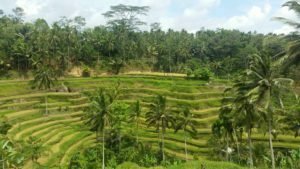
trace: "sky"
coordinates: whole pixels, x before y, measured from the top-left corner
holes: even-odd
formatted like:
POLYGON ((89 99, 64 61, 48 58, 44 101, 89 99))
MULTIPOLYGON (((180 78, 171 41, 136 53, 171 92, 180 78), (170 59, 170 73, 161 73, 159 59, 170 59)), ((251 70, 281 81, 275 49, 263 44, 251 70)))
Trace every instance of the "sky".
POLYGON ((103 25, 107 22, 102 14, 110 9, 110 6, 121 4, 143 6, 149 6, 150 8, 148 15, 142 18, 149 25, 154 22, 159 22, 164 30, 171 28, 177 30, 185 29, 190 32, 195 32, 201 28, 212 29, 222 28, 229 29, 238 29, 245 32, 252 31, 256 31, 260 33, 289 33, 295 29, 272 19, 277 16, 289 18, 296 18, 296 14, 286 8, 280 6, 288 0, 0 0, 0 7, 6 14, 11 13, 12 8, 19 7, 24 8, 26 21, 33 21, 38 18, 42 18, 46 19, 48 23, 52 23, 58 20, 63 16, 73 18, 76 16, 83 16, 86 20, 86 27, 91 27, 99 25, 103 25))

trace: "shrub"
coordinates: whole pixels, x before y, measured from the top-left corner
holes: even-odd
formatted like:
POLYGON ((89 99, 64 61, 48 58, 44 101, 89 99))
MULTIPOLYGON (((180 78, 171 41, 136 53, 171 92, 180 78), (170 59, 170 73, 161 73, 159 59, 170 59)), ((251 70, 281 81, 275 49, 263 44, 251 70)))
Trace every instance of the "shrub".
POLYGON ((202 80, 209 81, 212 75, 211 71, 209 69, 205 68, 201 68, 197 69, 193 72, 194 76, 194 78, 198 80, 202 80))
POLYGON ((193 74, 193 73, 192 69, 188 68, 185 69, 185 70, 187 77, 188 78, 192 78, 193 74))
POLYGON ((90 77, 91 72, 90 74, 90 68, 86 66, 84 66, 82 72, 82 77, 90 77))

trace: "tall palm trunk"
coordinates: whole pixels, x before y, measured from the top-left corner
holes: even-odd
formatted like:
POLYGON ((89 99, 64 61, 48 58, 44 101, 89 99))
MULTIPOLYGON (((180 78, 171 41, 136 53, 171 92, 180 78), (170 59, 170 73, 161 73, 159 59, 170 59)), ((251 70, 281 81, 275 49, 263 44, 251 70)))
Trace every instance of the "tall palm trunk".
POLYGON ((273 112, 271 108, 272 107, 271 103, 272 105, 271 98, 272 88, 269 88, 268 92, 267 95, 268 93, 267 102, 265 108, 267 110, 268 116, 268 127, 269 141, 270 151, 271 159, 271 163, 272 169, 275 169, 275 160, 273 147, 272 138, 272 118, 273 112))
POLYGON ((234 130, 236 137, 236 145, 238 157, 238 162, 240 165, 240 152, 239 141, 238 136, 235 130, 234 130))
POLYGON ((105 129, 103 129, 102 132, 102 169, 105 169, 105 129))
POLYGON ((4 155, 2 155, 2 168, 5 169, 5 162, 4 155))
POLYGON ((248 137, 247 135, 248 139, 247 137, 248 141, 249 151, 249 164, 251 169, 253 168, 253 157, 252 153, 253 155, 252 150, 252 146, 251 133, 251 129, 252 128, 248 127, 248 132, 247 130, 248 134, 247 132, 248 137))
POLYGON ((119 146, 118 147, 120 153, 121 150, 121 140, 122 142, 121 130, 118 132, 120 132, 118 138, 118 142, 119 146))
POLYGON ((164 119, 162 119, 162 159, 164 163, 165 161, 164 147, 164 141, 165 127, 164 119))
POLYGON ((228 153, 229 147, 228 134, 228 132, 226 132, 226 151, 225 149, 226 155, 226 160, 229 161, 229 151, 228 153))
POLYGON ((185 147, 185 158, 187 162, 188 160, 188 156, 187 147, 187 143, 186 132, 184 128, 184 133, 185 147))
POLYGON ((139 124, 138 120, 140 119, 137 119, 136 128, 137 132, 136 130, 136 141, 138 145, 139 139, 139 124))
POLYGON ((47 94, 46 92, 45 101, 45 115, 48 115, 48 103, 47 94))
POLYGON ((162 136, 162 158, 163 162, 165 162, 165 158, 164 147, 164 135, 165 133, 163 129, 162 136))
POLYGON ((269 134, 268 132, 269 136, 269 140, 270 150, 271 155, 272 169, 275 169, 275 160, 273 147, 272 140, 272 124, 270 118, 268 121, 269 134))

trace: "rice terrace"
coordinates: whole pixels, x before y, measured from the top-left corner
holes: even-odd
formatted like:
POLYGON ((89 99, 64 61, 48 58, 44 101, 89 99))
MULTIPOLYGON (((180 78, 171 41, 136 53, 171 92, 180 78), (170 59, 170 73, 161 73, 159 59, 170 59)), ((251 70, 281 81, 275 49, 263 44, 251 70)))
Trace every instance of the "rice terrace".
POLYGON ((0 0, 0 169, 141 169, 270 169, 300 169, 300 105, 298 95, 300 91, 300 51, 299 28, 300 0, 248 1, 236 2, 237 11, 230 11, 223 0, 189 0, 184 3, 177 1, 160 2, 156 1, 91 1, 67 0, 48 2, 21 0, 0 0), (246 9, 245 14, 238 16, 230 16, 246 9), (220 22, 215 26, 210 25, 216 21, 220 22), (221 10, 223 17, 219 16, 221 10))

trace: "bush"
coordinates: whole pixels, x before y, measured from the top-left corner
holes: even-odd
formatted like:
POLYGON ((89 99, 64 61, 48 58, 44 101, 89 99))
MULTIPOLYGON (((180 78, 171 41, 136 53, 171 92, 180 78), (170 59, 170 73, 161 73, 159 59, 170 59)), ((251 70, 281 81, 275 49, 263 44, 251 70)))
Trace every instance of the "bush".
POLYGON ((188 68, 184 69, 186 70, 187 78, 189 78, 190 80, 190 78, 198 80, 202 80, 209 81, 212 76, 212 72, 209 69, 205 68, 198 68, 193 71, 192 69, 188 68))
POLYGON ((209 81, 212 76, 212 74, 210 70, 206 68, 198 68, 200 69, 196 69, 194 72, 194 77, 195 79, 209 81))
POLYGON ((187 68, 185 70, 186 72, 187 78, 190 78, 188 79, 192 78, 193 74, 193 70, 189 68, 187 68))
POLYGON ((90 68, 86 66, 85 65, 82 71, 82 77, 90 77, 91 72, 90 74, 90 68))

